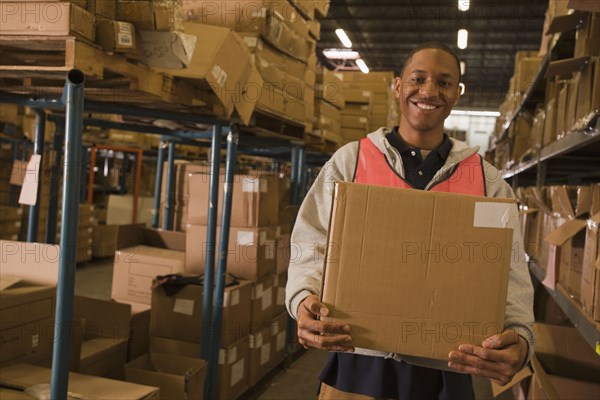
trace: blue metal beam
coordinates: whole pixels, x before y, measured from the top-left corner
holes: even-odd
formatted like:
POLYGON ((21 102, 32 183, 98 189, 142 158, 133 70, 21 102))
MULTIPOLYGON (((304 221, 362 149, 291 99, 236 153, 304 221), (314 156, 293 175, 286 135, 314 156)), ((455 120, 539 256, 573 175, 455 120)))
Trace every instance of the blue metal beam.
POLYGON ((53 144, 53 148, 55 157, 54 162, 51 168, 48 212, 46 224, 46 234, 45 241, 49 244, 55 244, 56 240, 56 230, 57 218, 58 200, 59 180, 60 174, 59 170, 62 158, 62 150, 65 119, 60 117, 55 123, 55 130, 53 144))
POLYGON ((43 159, 45 135, 46 114, 43 110, 33 109, 36 116, 36 125, 34 141, 33 155, 40 155, 38 170, 38 174, 36 179, 37 187, 36 203, 29 208, 27 239, 28 242, 38 242, 38 227, 39 217, 40 199, 43 174, 43 159))
POLYGON ((175 169, 174 165, 175 157, 175 143, 169 140, 168 145, 168 153, 167 176, 165 192, 166 194, 164 215, 163 216, 163 229, 168 230, 172 230, 173 202, 173 195, 175 180, 175 169))
POLYGON ((158 150, 156 172, 155 182, 154 197, 153 207, 152 226, 155 229, 157 229, 159 225, 160 209, 160 198, 162 186, 162 181, 164 162, 164 142, 161 140, 159 143, 158 150))
POLYGON ((207 400, 217 400, 218 378, 218 358, 220 347, 222 316, 222 312, 224 293, 227 258, 232 202, 233 186, 239 130, 234 124, 227 138, 227 152, 225 176, 224 191, 224 197, 222 205, 222 212, 220 236, 218 249, 219 251, 216 286, 214 295, 212 328, 212 340, 210 344, 210 355, 208 363, 208 378, 206 388, 206 396, 207 400))
MULTIPOLYGON (((214 281, 214 268, 216 249, 216 233, 217 221, 220 173, 221 136, 222 128, 219 124, 213 127, 213 135, 211 151, 208 214, 206 242, 206 255, 204 273, 203 300, 203 313, 201 347, 201 357, 206 360, 210 360, 210 352, 212 340, 212 321, 214 281)), ((202 205, 190 204, 190 207, 202 207, 202 205)))
POLYGON ((63 196, 60 247, 59 274, 57 288, 57 296, 54 340, 51 376, 51 400, 61 400, 67 398, 68 381, 71 340, 71 329, 73 313, 73 304, 75 277, 78 215, 78 201, 80 181, 81 160, 82 118, 84 98, 83 94, 84 74, 78 70, 71 70, 68 74, 63 96, 66 112, 65 147, 65 156, 63 182, 63 196))

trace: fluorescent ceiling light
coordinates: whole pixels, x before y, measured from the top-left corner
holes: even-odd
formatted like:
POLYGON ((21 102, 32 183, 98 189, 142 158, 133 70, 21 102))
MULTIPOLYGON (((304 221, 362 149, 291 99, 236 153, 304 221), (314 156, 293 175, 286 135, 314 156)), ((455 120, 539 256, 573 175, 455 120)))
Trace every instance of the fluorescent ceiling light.
POLYGON ((458 8, 459 10, 464 12, 468 10, 469 10, 470 4, 470 0, 458 0, 458 8))
POLYGON ((343 29, 336 29, 335 32, 338 37, 342 43, 346 48, 350 48, 352 47, 352 43, 348 37, 343 29))
POLYGON ((363 73, 367 74, 369 73, 369 69, 366 64, 362 59, 358 59, 357 58, 356 63, 359 68, 363 73))
POLYGON ((323 54, 326 58, 331 59, 355 60, 360 58, 359 52, 348 49, 349 50, 343 49, 324 49, 323 54))
POLYGON ((467 48, 468 40, 468 31, 465 29, 461 29, 458 31, 457 40, 457 45, 459 49, 465 49, 467 48))
POLYGON ((464 83, 459 83, 459 86, 461 89, 460 95, 463 95, 465 92, 466 88, 464 83))
POLYGON ((466 65, 465 61, 460 61, 460 75, 463 76, 465 74, 466 70, 466 65))
POLYGON ((494 117, 498 117, 500 116, 500 112, 496 111, 487 111, 467 110, 452 110, 450 115, 461 116, 465 115, 468 116, 483 116, 494 117))

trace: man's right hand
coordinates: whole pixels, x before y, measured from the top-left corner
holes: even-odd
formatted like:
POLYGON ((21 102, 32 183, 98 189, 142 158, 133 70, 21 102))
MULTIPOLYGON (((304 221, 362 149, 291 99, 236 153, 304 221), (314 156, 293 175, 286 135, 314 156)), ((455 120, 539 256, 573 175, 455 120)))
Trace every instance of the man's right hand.
POLYGON ((354 351, 354 347, 352 346, 349 325, 332 322, 327 322, 328 309, 324 304, 319 301, 319 297, 315 295, 309 295, 299 304, 297 312, 297 327, 299 342, 305 349, 313 348, 322 349, 330 351, 354 351))

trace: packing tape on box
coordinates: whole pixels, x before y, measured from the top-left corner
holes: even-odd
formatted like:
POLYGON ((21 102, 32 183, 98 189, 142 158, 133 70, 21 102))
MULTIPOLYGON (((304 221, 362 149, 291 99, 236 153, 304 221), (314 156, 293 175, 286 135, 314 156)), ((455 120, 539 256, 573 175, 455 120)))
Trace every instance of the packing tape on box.
POLYGON ((265 242, 265 259, 270 260, 271 260, 275 258, 275 248, 276 250, 275 241, 273 240, 269 240, 265 242))
POLYGON ((266 344, 261 347, 261 352, 260 365, 264 365, 265 364, 270 360, 271 348, 270 344, 266 344))
POLYGON ((474 219, 473 226, 476 227, 503 228, 507 227, 510 215, 512 210, 516 211, 516 206, 512 203, 479 202, 476 201, 474 211, 474 219))
POLYGON ((236 363, 232 366, 231 373, 231 377, 230 386, 232 387, 243 379, 244 375, 245 366, 244 365, 244 359, 241 359, 236 363))
POLYGON ((253 334, 249 335, 249 346, 251 349, 255 349, 259 348, 263 346, 263 340, 261 332, 256 334, 253 334))
POLYGON ((263 293, 262 302, 262 311, 264 311, 272 305, 272 288, 268 288, 270 289, 266 289, 263 293))

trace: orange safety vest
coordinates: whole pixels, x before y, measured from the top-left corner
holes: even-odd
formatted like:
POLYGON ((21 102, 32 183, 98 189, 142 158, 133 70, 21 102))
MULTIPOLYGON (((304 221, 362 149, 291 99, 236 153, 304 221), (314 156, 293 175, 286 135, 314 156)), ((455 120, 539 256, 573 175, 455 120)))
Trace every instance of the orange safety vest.
MULTIPOLYGON (((359 143, 358 159, 355 174, 353 181, 357 183, 396 187, 401 188, 415 188, 398 175, 398 174, 388 162, 385 156, 369 138, 362 138, 359 143)), ((458 163, 458 164, 448 178, 443 181, 436 184, 428 190, 436 192, 448 192, 462 194, 486 196, 482 157, 476 153, 458 163)))

